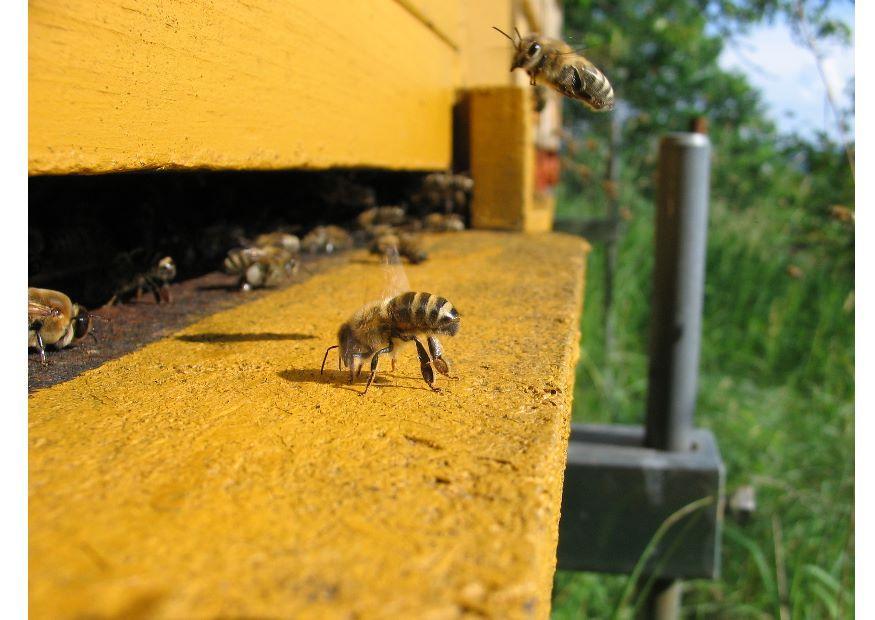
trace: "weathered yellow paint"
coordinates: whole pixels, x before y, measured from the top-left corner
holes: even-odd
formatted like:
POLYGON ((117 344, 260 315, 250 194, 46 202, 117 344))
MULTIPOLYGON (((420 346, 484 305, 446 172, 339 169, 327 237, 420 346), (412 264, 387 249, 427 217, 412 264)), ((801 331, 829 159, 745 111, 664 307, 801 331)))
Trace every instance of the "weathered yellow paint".
POLYGON ((462 87, 468 88, 511 85, 512 75, 509 71, 512 50, 511 42, 491 28, 495 26, 507 32, 511 32, 513 27, 514 2, 503 0, 488 0, 468 1, 462 0, 461 12, 463 45, 462 50, 462 87))
POLYGON ((457 53, 396 0, 293 2, 242 0, 215 3, 173 0, 64 0, 32 0, 29 4, 29 170, 30 174, 110 171, 172 167, 272 169, 294 167, 360 166, 413 169, 437 169, 449 166, 451 150, 451 109, 459 71, 457 53))
POLYGON ((470 92, 470 159, 472 175, 475 180, 472 208, 472 226, 479 228, 492 228, 533 232, 549 230, 552 225, 552 218, 547 227, 543 218, 534 213, 534 168, 535 160, 532 104, 530 87, 507 86, 475 89, 470 92))
POLYGON ((418 19, 449 45, 457 52, 460 50, 461 18, 460 13, 462 0, 395 0, 415 15, 418 19))
POLYGON ((379 267, 363 254, 348 265, 243 306, 208 317, 176 335, 29 397, 29 565, 31 618, 118 617, 454 618, 464 614, 544 618, 548 616, 581 308, 585 243, 564 235, 514 235, 472 232, 430 237, 432 259, 407 271, 413 286, 449 297, 463 315, 460 334, 443 342, 460 380, 440 380, 441 394, 424 389, 413 350, 400 354, 398 373, 384 375, 364 398, 341 382, 333 356, 324 382, 318 372, 324 348, 333 342, 337 326, 383 282, 379 267))

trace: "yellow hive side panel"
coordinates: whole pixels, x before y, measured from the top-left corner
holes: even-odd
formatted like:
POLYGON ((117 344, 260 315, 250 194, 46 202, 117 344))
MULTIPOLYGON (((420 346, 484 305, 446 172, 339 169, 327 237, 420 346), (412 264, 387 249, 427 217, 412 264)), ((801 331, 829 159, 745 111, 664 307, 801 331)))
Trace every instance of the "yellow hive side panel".
POLYGON ((461 7, 462 21, 461 37, 463 42, 462 57, 462 86, 466 88, 507 85, 511 83, 510 67, 512 50, 511 42, 491 28, 495 26, 511 34, 513 27, 513 3, 509 0, 481 0, 474 2, 463 2, 461 7))
POLYGON ((451 115, 458 58, 452 47, 397 1, 348 2, 343 0, 280 3, 263 0, 212 2, 156 0, 68 0, 61 2, 34 0, 29 3, 29 170, 31 174, 111 171, 171 167, 275 169, 293 167, 369 166, 402 169, 436 169, 449 165, 451 149, 451 115))
POLYGON ((461 46, 460 36, 461 32, 461 16, 463 0, 395 0, 404 7, 453 48, 459 50, 461 46))

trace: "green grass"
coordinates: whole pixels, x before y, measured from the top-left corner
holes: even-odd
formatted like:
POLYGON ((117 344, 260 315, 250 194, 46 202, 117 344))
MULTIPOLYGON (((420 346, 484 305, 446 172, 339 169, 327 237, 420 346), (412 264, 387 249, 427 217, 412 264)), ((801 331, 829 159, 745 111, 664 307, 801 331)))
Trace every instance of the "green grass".
MULTIPOLYGON (((742 484, 754 484, 758 495, 758 510, 753 520, 744 526, 726 520, 722 558, 723 577, 717 581, 689 581, 684 585, 683 616, 699 618, 844 618, 853 617, 854 359, 853 273, 826 247, 795 248, 793 234, 794 214, 768 205, 740 212, 718 202, 711 207, 698 424, 714 430, 727 468, 728 491, 742 484), (802 270, 802 277, 792 277, 787 270, 792 265, 802 270)), ((574 417, 577 422, 642 423, 646 392, 647 346, 652 264, 653 209, 649 202, 635 195, 623 197, 632 214, 620 246, 615 288, 615 350, 608 361, 602 348, 604 247, 596 243, 589 260, 582 347, 575 390, 574 417)), ((628 583, 625 577, 559 572, 555 578, 553 619, 610 618, 628 583)), ((586 211, 584 199, 560 194, 559 215, 591 217, 599 214, 586 211)))

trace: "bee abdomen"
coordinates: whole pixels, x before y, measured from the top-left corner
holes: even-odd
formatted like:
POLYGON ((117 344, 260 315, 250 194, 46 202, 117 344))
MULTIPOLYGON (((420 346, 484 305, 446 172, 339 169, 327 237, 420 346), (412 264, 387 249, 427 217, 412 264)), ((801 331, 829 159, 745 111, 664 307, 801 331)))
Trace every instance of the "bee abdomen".
POLYGON ((445 333, 453 335, 457 332, 460 320, 458 312, 448 300, 440 296, 424 292, 419 293, 409 292, 392 299, 389 303, 389 313, 397 329, 406 332, 426 332, 445 333))
POLYGON ((613 108, 614 104, 614 95, 612 86, 604 74, 593 66, 583 68, 584 78, 584 89, 588 91, 593 105, 596 109, 604 109, 609 110, 613 108))
POLYGON ((253 258, 250 253, 243 250, 230 250, 223 263, 226 274, 242 274, 253 262, 253 258))

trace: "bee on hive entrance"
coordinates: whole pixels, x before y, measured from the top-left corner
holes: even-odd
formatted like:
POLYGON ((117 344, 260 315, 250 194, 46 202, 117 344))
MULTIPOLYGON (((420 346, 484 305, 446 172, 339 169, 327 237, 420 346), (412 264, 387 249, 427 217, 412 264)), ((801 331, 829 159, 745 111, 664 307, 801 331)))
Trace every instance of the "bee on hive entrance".
POLYGON ((47 346, 53 346, 57 349, 61 349, 86 336, 91 328, 91 316, 83 307, 73 303, 67 295, 52 289, 28 288, 28 347, 39 351, 42 364, 47 365, 45 350, 47 346))
POLYGON ((295 258, 291 253, 279 246, 237 248, 230 250, 222 265, 226 274, 238 276, 238 286, 241 291, 249 291, 255 288, 275 286, 291 276, 296 272, 298 264, 295 258))
POLYGON ((509 39, 516 48, 510 71, 521 67, 528 73, 531 85, 542 84, 549 86, 564 96, 581 102, 590 109, 597 112, 613 110, 614 106, 614 95, 612 86, 605 75, 594 64, 563 41, 543 37, 537 34, 531 34, 524 37, 515 29, 517 40, 496 27, 492 27, 509 39))
POLYGON ((422 377, 433 391, 440 391, 434 384, 435 378, 433 369, 450 378, 449 365, 443 354, 443 348, 437 336, 442 335, 454 336, 460 328, 460 315, 447 299, 430 293, 409 291, 397 252, 390 252, 386 262, 386 271, 389 285, 382 299, 366 304, 341 326, 338 332, 338 344, 327 347, 320 371, 322 374, 329 353, 332 349, 339 348, 339 368, 349 368, 349 382, 352 383, 359 374, 364 363, 370 358, 370 372, 365 389, 360 395, 365 394, 373 381, 382 355, 389 354, 394 371, 396 349, 403 343, 413 341, 416 347, 422 377), (419 337, 425 337, 428 344, 427 351, 419 337))
POLYGON ((107 304, 112 305, 131 296, 139 299, 144 290, 149 290, 153 293, 156 303, 171 302, 169 283, 176 275, 177 269, 172 257, 167 256, 160 259, 154 267, 145 273, 139 275, 119 288, 107 304))

